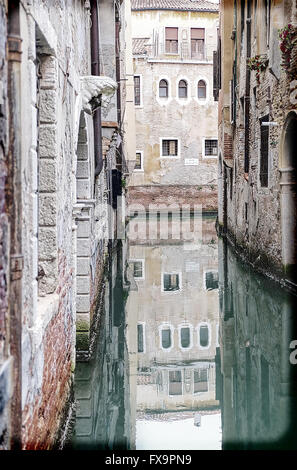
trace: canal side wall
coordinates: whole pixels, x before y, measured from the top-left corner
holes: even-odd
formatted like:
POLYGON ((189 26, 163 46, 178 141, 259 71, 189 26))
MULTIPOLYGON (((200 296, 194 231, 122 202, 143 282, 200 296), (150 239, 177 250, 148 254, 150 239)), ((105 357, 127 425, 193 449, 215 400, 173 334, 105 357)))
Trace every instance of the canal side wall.
POLYGON ((248 14, 246 6, 243 32, 240 38, 240 10, 238 5, 237 18, 237 25, 234 21, 233 2, 226 1, 221 4, 221 20, 220 35, 222 47, 221 56, 221 68, 222 80, 219 98, 219 231, 228 238, 245 259, 262 272, 289 284, 292 280, 296 284, 296 248, 295 244, 296 234, 296 202, 294 194, 294 151, 287 139, 290 122, 296 121, 296 43, 294 39, 290 65, 287 71, 280 66, 283 60, 280 49, 279 30, 289 24, 293 24, 296 32, 296 7, 281 1, 275 2, 270 9, 268 26, 266 23, 264 6, 255 11, 251 5, 251 52, 247 50, 248 36, 246 19, 248 14), (260 55, 266 62, 257 80, 256 70, 249 70, 247 63, 248 57, 260 55), (268 122, 267 159, 265 164, 265 139, 261 119, 268 115, 268 122), (233 100, 230 91, 230 83, 232 79, 236 88, 233 100), (262 178, 267 171, 267 182, 262 178), (295 270, 292 276, 292 266, 295 270))

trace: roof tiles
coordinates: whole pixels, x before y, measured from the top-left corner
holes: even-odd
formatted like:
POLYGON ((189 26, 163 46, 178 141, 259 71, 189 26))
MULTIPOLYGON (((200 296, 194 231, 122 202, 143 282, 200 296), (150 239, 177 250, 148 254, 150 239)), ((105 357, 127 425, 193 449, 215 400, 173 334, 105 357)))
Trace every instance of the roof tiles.
POLYGON ((218 11, 219 5, 205 0, 131 0, 131 4, 132 10, 172 10, 195 11, 218 11))

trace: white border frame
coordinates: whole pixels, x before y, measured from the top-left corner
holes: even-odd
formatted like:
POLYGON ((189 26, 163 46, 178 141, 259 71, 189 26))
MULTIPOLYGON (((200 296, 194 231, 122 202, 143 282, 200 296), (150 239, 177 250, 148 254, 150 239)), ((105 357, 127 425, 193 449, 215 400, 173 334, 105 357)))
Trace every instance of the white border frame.
POLYGON ((174 331, 175 329, 173 325, 168 322, 164 322, 158 327, 159 333, 159 341, 161 351, 170 352, 174 346, 174 331), (162 330, 164 329, 170 329, 171 333, 171 346, 168 348, 163 348, 162 343, 162 330))
POLYGON ((161 292, 167 294, 174 294, 178 293, 182 291, 182 274, 181 272, 173 271, 162 271, 161 274, 161 292), (179 288, 178 290, 170 291, 164 290, 164 274, 170 274, 168 275, 175 274, 179 275, 179 288))
POLYGON ((161 137, 159 138, 160 154, 160 158, 163 159, 180 159, 181 155, 180 141, 180 139, 176 137, 161 137), (165 140, 177 140, 178 146, 178 151, 177 155, 172 156, 168 155, 162 155, 162 141, 165 140))
POLYGON ((191 100, 191 93, 190 80, 184 76, 178 76, 176 82, 176 100, 179 104, 180 105, 187 105, 191 100), (182 79, 183 80, 187 83, 187 98, 180 98, 179 95, 179 83, 182 79))
POLYGON ((195 87, 194 98, 199 105, 208 105, 210 102, 210 86, 208 78, 204 76, 198 76, 198 77, 195 82, 195 87), (198 84, 200 80, 203 80, 206 84, 206 98, 204 99, 198 98, 198 84))
POLYGON ((134 277, 134 270, 132 273, 134 280, 145 280, 145 259, 131 259, 130 258, 129 263, 140 262, 142 263, 142 276, 140 277, 134 277))
POLYGON ((196 328, 197 332, 198 348, 201 350, 208 350, 211 346, 212 337, 211 324, 207 322, 200 322, 196 328), (208 346, 201 346, 200 343, 200 327, 203 326, 207 326, 208 328, 208 333, 209 337, 208 346))
POLYGON ((179 348, 183 351, 187 351, 193 348, 193 325, 187 322, 185 322, 178 325, 178 334, 179 348), (187 347, 182 347, 181 342, 181 329, 183 328, 189 328, 190 330, 190 345, 187 347))
POLYGON ((207 159, 218 160, 219 155, 219 151, 218 144, 219 146, 218 138, 214 137, 202 137, 202 159, 207 159), (215 156, 205 155, 205 141, 207 140, 216 140, 217 142, 217 146, 218 154, 215 156))
POLYGON ((161 106, 165 106, 169 104, 172 100, 172 86, 170 77, 166 75, 162 75, 157 77, 157 88, 156 99, 159 105, 161 106), (166 80, 168 84, 168 96, 167 98, 163 97, 163 98, 159 96, 159 85, 161 80, 166 80))
POLYGON ((134 100, 134 107, 138 109, 141 108, 143 108, 143 94, 142 85, 143 81, 142 74, 136 73, 134 74, 133 75, 133 82, 134 100), (135 104, 135 98, 134 81, 134 77, 140 77, 140 104, 138 105, 135 104))
MULTIPOLYGON (((137 321, 137 326, 139 325, 143 325, 143 352, 139 352, 138 349, 138 340, 137 343, 137 354, 145 354, 146 352, 146 336, 145 332, 146 328, 145 329, 146 323, 142 321, 137 321)), ((138 339, 138 331, 137 333, 137 341, 138 339)))
POLYGON ((142 154, 141 155, 141 168, 139 169, 135 169, 134 167, 133 172, 138 172, 136 173, 143 172, 144 172, 144 167, 143 154, 144 152, 140 150, 136 150, 135 155, 138 153, 142 154))

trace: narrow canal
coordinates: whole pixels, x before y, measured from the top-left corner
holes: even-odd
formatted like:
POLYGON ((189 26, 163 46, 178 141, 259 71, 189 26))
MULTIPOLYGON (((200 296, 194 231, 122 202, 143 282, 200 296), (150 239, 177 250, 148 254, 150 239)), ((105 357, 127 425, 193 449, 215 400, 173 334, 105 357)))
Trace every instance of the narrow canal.
POLYGON ((77 362, 75 374, 76 421, 72 443, 72 449, 153 449, 214 449, 297 448, 296 417, 296 357, 292 342, 297 339, 294 307, 296 298, 277 284, 257 274, 239 260, 229 246, 217 238, 215 226, 216 215, 202 216, 186 221, 187 231, 181 231, 180 217, 165 217, 162 225, 162 215, 149 222, 145 216, 131 230, 128 242, 120 241, 109 243, 113 254, 106 277, 104 305, 101 314, 97 346, 90 362, 77 362), (193 237, 180 235, 190 233, 194 233, 193 237))

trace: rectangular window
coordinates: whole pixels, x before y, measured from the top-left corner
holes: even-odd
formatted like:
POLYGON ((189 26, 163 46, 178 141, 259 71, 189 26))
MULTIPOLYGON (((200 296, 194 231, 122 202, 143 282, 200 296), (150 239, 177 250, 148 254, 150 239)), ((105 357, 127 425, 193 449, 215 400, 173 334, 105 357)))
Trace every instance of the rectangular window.
POLYGON ((178 140, 162 140, 162 156, 178 156, 178 140))
POLYGON ((182 375, 180 370, 176 371, 169 371, 169 395, 181 395, 182 393, 182 375))
POLYGON ((207 290, 211 290, 218 289, 218 272, 216 271, 207 271, 209 272, 205 272, 205 289, 207 290))
POLYGON ((267 115, 260 120, 260 133, 261 137, 260 146, 260 181, 261 187, 268 187, 268 167, 269 145, 269 126, 263 126, 262 123, 269 122, 269 116, 267 115))
POLYGON ((200 60, 204 60, 205 56, 205 29, 203 28, 191 28, 191 56, 192 58, 196 58, 200 60))
POLYGON ((144 262, 141 260, 135 260, 137 261, 133 261, 132 264, 133 274, 134 278, 143 279, 144 277, 144 262))
POLYGON ((165 49, 166 53, 178 53, 178 28, 172 27, 166 27, 165 30, 165 39, 166 45, 165 49))
POLYGON ((201 369, 203 368, 195 370, 194 371, 194 393, 201 392, 207 392, 208 390, 207 371, 207 369, 201 369))
POLYGON ((179 282, 179 274, 164 274, 163 277, 163 287, 164 291, 175 291, 180 289, 179 282))
POLYGON ((138 324, 137 327, 137 331, 138 347, 138 351, 139 353, 143 353, 144 351, 144 328, 143 324, 138 324))
POLYGON ((204 156, 207 157, 217 157, 218 155, 218 141, 215 139, 205 139, 204 148, 205 146, 204 156))
POLYGON ((142 153, 140 152, 136 152, 136 161, 135 163, 134 170, 142 170, 143 168, 142 153))
POLYGON ((141 95, 140 80, 140 76, 134 76, 134 103, 136 106, 140 106, 141 102, 141 95))
POLYGON ((162 343, 162 347, 165 349, 167 349, 171 347, 171 332, 170 328, 165 328, 167 329, 162 329, 161 337, 162 343))

